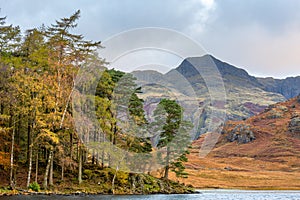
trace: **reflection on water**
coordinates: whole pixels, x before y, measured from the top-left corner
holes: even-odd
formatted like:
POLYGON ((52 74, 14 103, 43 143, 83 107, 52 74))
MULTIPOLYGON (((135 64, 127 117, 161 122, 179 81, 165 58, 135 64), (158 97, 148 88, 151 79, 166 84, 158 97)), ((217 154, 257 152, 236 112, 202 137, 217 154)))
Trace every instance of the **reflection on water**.
POLYGON ((84 196, 77 196, 73 195, 67 196, 48 196, 44 195, 28 196, 20 196, 4 197, 0 197, 0 200, 72 200, 118 200, 133 199, 146 200, 219 200, 223 199, 230 200, 242 200, 246 199, 257 200, 300 200, 300 191, 256 191, 234 190, 198 190, 202 193, 198 194, 175 195, 106 195, 84 196))

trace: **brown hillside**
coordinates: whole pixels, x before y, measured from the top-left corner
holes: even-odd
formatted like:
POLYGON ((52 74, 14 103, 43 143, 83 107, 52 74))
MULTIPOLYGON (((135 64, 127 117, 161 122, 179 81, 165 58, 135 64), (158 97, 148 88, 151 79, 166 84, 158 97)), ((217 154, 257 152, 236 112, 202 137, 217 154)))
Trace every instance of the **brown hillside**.
POLYGON ((190 175, 184 182, 200 188, 206 187, 221 188, 285 189, 300 189, 300 95, 286 102, 280 103, 270 106, 263 112, 244 121, 235 122, 229 121, 225 126, 221 137, 213 150, 203 159, 199 158, 198 153, 205 135, 202 135, 198 140, 193 143, 193 147, 189 156, 189 161, 186 165, 188 171, 190 175))

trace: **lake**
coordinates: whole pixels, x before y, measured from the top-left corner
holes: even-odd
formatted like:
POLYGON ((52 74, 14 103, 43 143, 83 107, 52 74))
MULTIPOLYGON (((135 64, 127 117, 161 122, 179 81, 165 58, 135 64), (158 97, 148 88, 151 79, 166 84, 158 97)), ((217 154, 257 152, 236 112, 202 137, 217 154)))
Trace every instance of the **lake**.
POLYGON ((300 191, 256 191, 252 190, 248 191, 249 190, 199 190, 200 194, 168 195, 119 195, 121 196, 115 195, 106 195, 84 196, 46 196, 42 195, 30 196, 18 196, 4 197, 0 197, 0 200, 60 200, 103 200, 123 200, 127 199, 150 200, 224 200, 243 200, 247 199, 254 200, 300 200, 300 191))

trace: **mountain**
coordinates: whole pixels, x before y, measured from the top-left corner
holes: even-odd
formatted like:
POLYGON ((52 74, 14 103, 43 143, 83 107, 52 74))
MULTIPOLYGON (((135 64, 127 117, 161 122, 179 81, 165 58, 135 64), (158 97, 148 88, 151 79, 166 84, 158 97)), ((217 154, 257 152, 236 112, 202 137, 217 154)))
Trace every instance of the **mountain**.
POLYGON ((300 94, 300 76, 292 77, 288 77, 284 79, 275 79, 271 77, 265 78, 255 77, 248 74, 244 69, 238 68, 232 65, 222 61, 218 59, 211 55, 205 55, 201 57, 192 57, 186 59, 175 69, 186 77, 191 77, 198 73, 197 67, 202 67, 206 65, 212 65, 211 62, 216 66, 220 73, 226 86, 228 84, 235 86, 250 87, 256 87, 268 92, 275 93, 283 95, 287 99, 292 98, 300 94))
POLYGON ((137 83, 143 88, 143 93, 139 96, 145 100, 145 108, 148 114, 152 112, 153 109, 159 100, 163 98, 175 98, 184 105, 184 110, 189 111, 190 119, 199 121, 199 128, 195 137, 196 138, 201 134, 207 131, 207 125, 210 121, 209 116, 214 112, 221 116, 225 113, 228 120, 241 120, 262 112, 268 106, 275 103, 284 101, 289 98, 293 97, 300 93, 300 77, 288 78, 282 80, 269 78, 259 78, 249 75, 244 69, 238 68, 225 62, 219 60, 211 55, 205 55, 201 57, 193 57, 187 58, 176 68, 169 71, 168 73, 164 74, 151 70, 132 72, 137 79, 137 83), (212 98, 212 92, 214 92, 214 96, 220 97, 217 103, 212 98))
POLYGON ((288 99, 294 97, 299 94, 300 94, 300 76, 296 76, 298 77, 289 77, 285 79, 275 79, 270 77, 268 78, 257 78, 257 79, 263 86, 262 88, 267 91, 272 92, 279 93, 286 97, 288 99))
POLYGON ((205 158, 199 158, 199 150, 207 134, 202 135, 199 139, 193 142, 192 148, 188 163, 186 165, 187 171, 191 176, 184 182, 190 184, 196 187, 233 188, 250 188, 255 189, 259 188, 268 189, 300 189, 300 95, 287 101, 271 105, 263 112, 259 114, 242 121, 228 121, 223 130, 222 134, 214 148, 205 158))
POLYGON ((222 77, 225 84, 230 84, 238 86, 245 86, 262 87, 262 84, 254 77, 249 75, 244 69, 238 68, 225 62, 223 62, 215 58, 214 56, 210 55, 205 55, 201 57, 191 57, 184 60, 184 61, 175 69, 186 77, 190 77, 196 75, 194 74, 199 74, 198 71, 204 66, 211 66, 215 65, 220 73, 222 77))
MULTIPOLYGON (((216 188, 285 189, 300 189, 300 96, 298 96, 300 87, 299 81, 300 77, 292 77, 281 80, 270 78, 258 78, 250 75, 242 69, 221 61, 210 55, 199 57, 186 58, 178 67, 164 74, 153 71, 139 71, 133 73, 142 87, 144 92, 141 96, 145 101, 147 112, 151 113, 161 98, 176 98, 185 101, 185 110, 191 109, 193 120, 199 120, 199 129, 192 145, 191 153, 188 157, 189 161, 186 165, 189 178, 182 180, 187 184, 191 184, 196 187, 203 188, 211 187, 216 188), (213 150, 204 158, 199 158, 199 150, 208 135, 209 114, 213 112, 226 114, 227 121, 213 150), (225 106, 213 106, 208 86, 216 81, 224 81, 224 90, 217 90, 221 85, 216 83, 214 93, 225 92, 225 106), (192 104, 193 100, 199 101, 197 105, 192 104), (219 74, 215 72, 214 67, 219 70, 219 74), (193 92, 196 94, 193 98, 193 92)), ((216 94, 221 97, 224 94, 216 94)), ((174 175, 173 180, 177 180, 174 175)))
MULTIPOLYGON (((203 95, 203 85, 205 88, 205 83, 203 79, 199 73, 204 66, 209 66, 208 71, 215 66, 218 70, 224 83, 227 101, 226 106, 227 115, 229 119, 243 119, 263 111, 265 107, 269 105, 278 102, 286 100, 280 93, 269 91, 264 89, 265 87, 256 77, 249 75, 246 71, 242 69, 221 61, 210 55, 204 55, 206 56, 188 58, 181 63, 175 70, 184 76, 194 87, 195 91, 201 91, 199 95, 203 95)), ((216 80, 220 77, 213 76, 209 79, 216 80)), ((167 77, 170 73, 170 72, 166 74, 167 77)))

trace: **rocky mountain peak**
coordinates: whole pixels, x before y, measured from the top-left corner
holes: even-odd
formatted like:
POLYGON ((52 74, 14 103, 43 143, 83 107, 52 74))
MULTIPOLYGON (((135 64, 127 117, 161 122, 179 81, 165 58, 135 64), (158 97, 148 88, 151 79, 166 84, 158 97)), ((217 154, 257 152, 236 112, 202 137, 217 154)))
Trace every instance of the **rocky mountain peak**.
POLYGON ((255 77, 248 74, 244 69, 238 68, 232 65, 222 61, 218 59, 211 55, 208 54, 200 57, 190 57, 185 59, 185 60, 175 69, 186 77, 190 77, 198 75, 201 67, 207 67, 211 66, 212 68, 215 67, 217 68, 225 83, 226 82, 234 85, 238 84, 239 85, 244 85, 248 87, 249 85, 257 87, 262 87, 262 85, 255 77))

